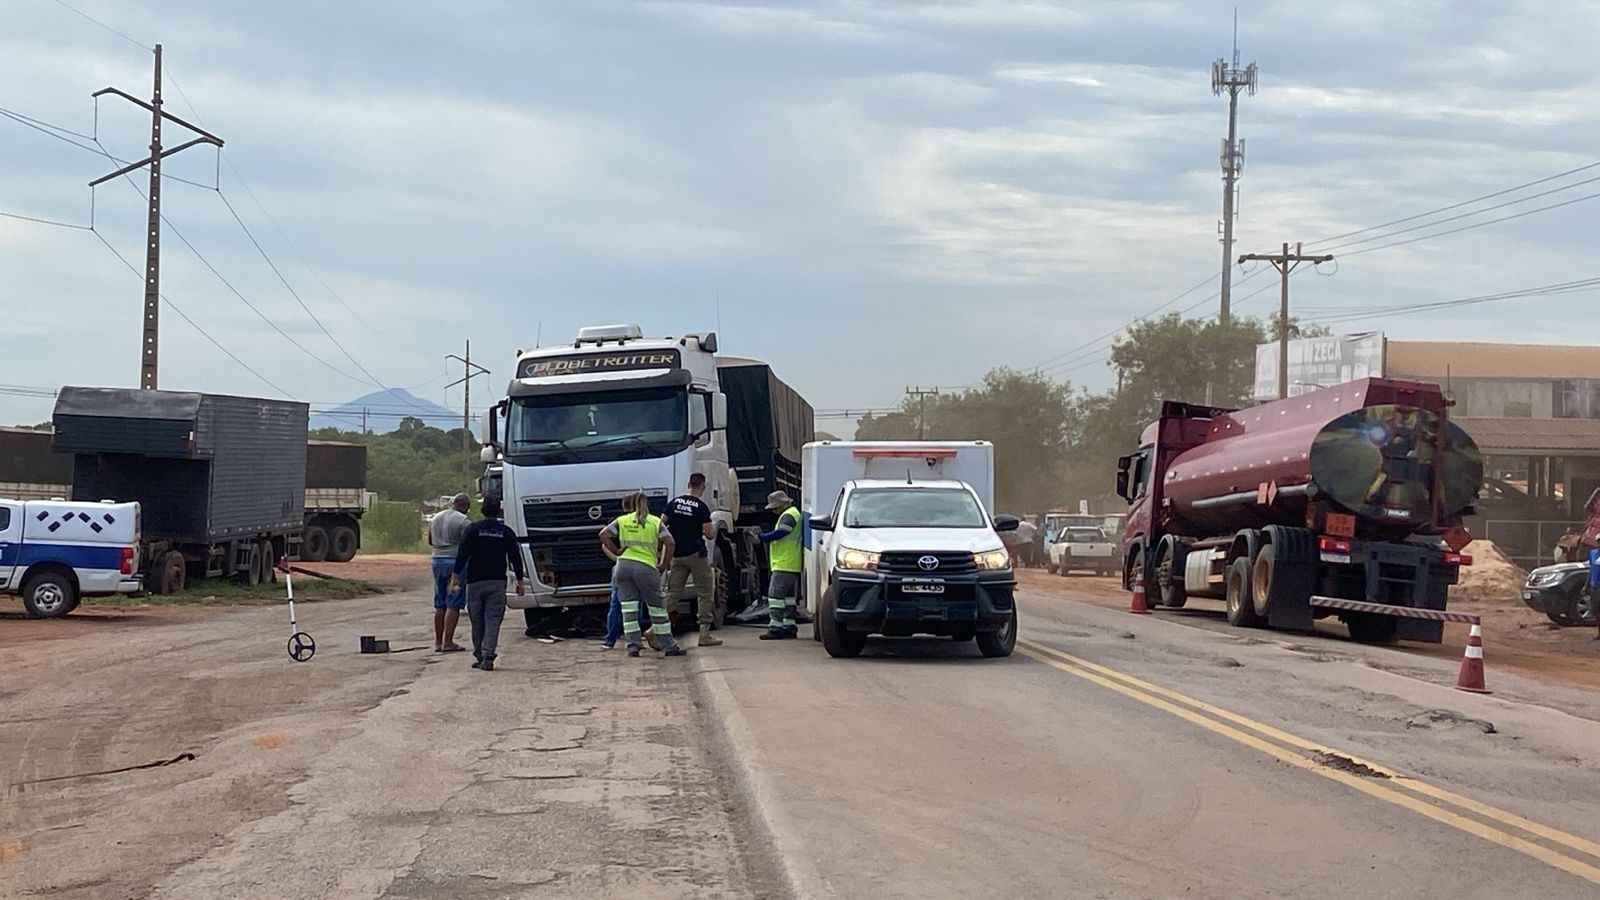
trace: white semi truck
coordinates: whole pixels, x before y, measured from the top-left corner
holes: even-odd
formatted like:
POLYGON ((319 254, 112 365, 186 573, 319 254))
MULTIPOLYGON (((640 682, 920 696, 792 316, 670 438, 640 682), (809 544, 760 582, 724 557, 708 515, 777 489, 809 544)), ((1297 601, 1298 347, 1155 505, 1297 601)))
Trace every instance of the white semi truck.
MULTIPOLYGON (((800 496, 800 448, 814 437, 812 407, 759 361, 720 357, 714 332, 648 340, 637 325, 582 327, 572 344, 521 351, 506 395, 489 414, 483 460, 489 467, 484 490, 502 497, 506 523, 521 537, 532 588, 524 596, 508 595, 508 605, 525 610, 530 630, 564 609, 608 603, 611 565, 598 544, 597 531, 621 513, 622 497, 642 489, 657 515, 697 471, 706 478, 705 502, 711 507, 717 530, 712 566, 723 584, 716 619, 761 597, 767 562, 756 534, 773 523, 764 506, 768 492, 779 489, 800 496)), ((693 607, 674 611, 685 622, 693 607)))

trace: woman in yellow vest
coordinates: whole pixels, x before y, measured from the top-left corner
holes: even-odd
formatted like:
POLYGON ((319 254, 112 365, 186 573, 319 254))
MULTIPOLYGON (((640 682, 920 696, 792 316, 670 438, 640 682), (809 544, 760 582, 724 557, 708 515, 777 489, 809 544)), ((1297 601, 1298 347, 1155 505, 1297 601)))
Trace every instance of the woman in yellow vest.
POLYGON ((600 533, 601 544, 608 557, 615 562, 614 579, 622 609, 628 657, 639 657, 641 649, 640 600, 648 608, 652 631, 666 656, 683 656, 684 652, 673 637, 662 591, 661 573, 665 571, 673 554, 673 540, 657 516, 650 514, 646 495, 641 491, 629 495, 623 502, 624 514, 606 526, 600 533))

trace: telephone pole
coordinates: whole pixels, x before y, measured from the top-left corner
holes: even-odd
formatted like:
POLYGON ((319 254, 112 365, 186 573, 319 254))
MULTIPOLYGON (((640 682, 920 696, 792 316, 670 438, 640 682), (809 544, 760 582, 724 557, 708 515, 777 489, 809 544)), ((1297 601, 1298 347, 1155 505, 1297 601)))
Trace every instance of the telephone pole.
POLYGON ((1223 216, 1221 224, 1222 263, 1219 322, 1228 323, 1231 315, 1231 276, 1234 220, 1238 178, 1242 175, 1245 142, 1237 138, 1237 100, 1242 90, 1253 96, 1257 89, 1257 65, 1253 62, 1242 68, 1237 43, 1237 10, 1235 10, 1233 51, 1231 65, 1223 59, 1214 60, 1212 67, 1212 86, 1214 95, 1228 94, 1229 100, 1228 133, 1222 144, 1220 158, 1223 183, 1223 216))
POLYGON ((148 103, 111 86, 92 93, 93 98, 112 93, 150 111, 152 116, 150 156, 90 182, 91 188, 145 166, 149 167, 148 208, 146 243, 147 251, 141 344, 140 389, 153 390, 158 387, 158 360, 160 295, 159 278, 161 207, 161 161, 166 157, 202 143, 209 143, 220 149, 223 145, 223 139, 162 110, 162 44, 154 46, 154 73, 152 98, 148 103), (195 133, 198 137, 169 149, 163 149, 161 130, 164 118, 195 133))
POLYGON ((1331 254, 1304 255, 1297 241, 1291 254, 1289 243, 1284 242, 1280 254, 1246 254, 1239 257, 1238 262, 1242 264, 1247 261, 1265 261, 1271 263, 1281 276, 1280 305, 1278 320, 1279 357, 1278 364, 1278 397, 1282 399, 1288 397, 1288 345, 1289 323, 1289 277, 1301 262, 1309 262, 1314 265, 1330 261, 1334 258, 1331 254))
POLYGON ((918 430, 919 440, 926 440, 925 417, 925 405, 927 396, 940 396, 939 388, 924 389, 919 386, 915 388, 906 388, 906 395, 917 398, 919 403, 918 422, 918 430))
POLYGON ((446 390, 458 384, 463 385, 464 394, 463 403, 463 449, 470 465, 473 458, 472 438, 470 424, 470 391, 471 379, 479 375, 488 375, 490 370, 471 361, 470 340, 465 342, 465 356, 447 355, 446 359, 462 363, 464 367, 464 377, 446 386, 446 390))

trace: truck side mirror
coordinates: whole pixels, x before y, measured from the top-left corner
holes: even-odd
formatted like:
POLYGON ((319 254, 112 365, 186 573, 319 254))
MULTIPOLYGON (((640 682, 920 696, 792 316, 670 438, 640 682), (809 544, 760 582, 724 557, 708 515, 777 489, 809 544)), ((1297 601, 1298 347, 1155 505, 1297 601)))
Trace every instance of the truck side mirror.
POLYGON ((479 461, 487 465, 496 462, 498 458, 498 450, 492 445, 484 445, 480 451, 479 457, 479 461))
POLYGON ((993 520, 993 526, 995 531, 1000 533, 1017 531, 1022 521, 1016 516, 1001 514, 995 516, 993 520))
POLYGON ((1118 458, 1118 469, 1116 477, 1116 494, 1123 499, 1132 502, 1129 489, 1129 470, 1132 459, 1131 455, 1118 458))
POLYGON ((809 526, 812 531, 817 532, 831 532, 835 530, 835 524, 834 519, 830 516, 825 517, 815 518, 809 519, 809 526))
POLYGON ((727 396, 723 393, 719 392, 712 396, 711 429, 715 431, 726 430, 728 418, 727 396))

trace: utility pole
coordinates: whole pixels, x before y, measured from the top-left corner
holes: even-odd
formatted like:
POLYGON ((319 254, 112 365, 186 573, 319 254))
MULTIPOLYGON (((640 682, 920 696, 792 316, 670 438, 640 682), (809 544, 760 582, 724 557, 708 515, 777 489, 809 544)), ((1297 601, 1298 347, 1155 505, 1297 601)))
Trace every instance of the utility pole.
POLYGON ((1228 133, 1222 145, 1220 157, 1223 185, 1223 216, 1221 224, 1222 264, 1219 321, 1226 324, 1231 317, 1231 279, 1233 236, 1237 182, 1242 173, 1245 143, 1237 138, 1237 102, 1241 89, 1253 97, 1257 88, 1257 68, 1254 61, 1241 69, 1237 42, 1237 10, 1235 10, 1233 51, 1231 65, 1223 59, 1214 60, 1212 67, 1212 86, 1214 95, 1228 94, 1229 100, 1228 133))
POLYGON ((938 388, 924 389, 919 386, 915 388, 906 388, 906 395, 916 397, 919 403, 918 424, 918 430, 919 440, 926 440, 925 417, 926 396, 939 396, 940 392, 938 388))
POLYGON ((1281 276, 1280 305, 1278 320, 1279 357, 1278 364, 1278 397, 1282 399, 1288 397, 1289 276, 1301 262, 1309 262, 1315 265, 1330 261, 1334 258, 1331 254, 1304 255, 1297 241, 1291 254, 1289 243, 1284 242, 1280 254, 1242 254, 1238 260, 1241 264, 1247 261, 1265 261, 1271 263, 1281 276))
POLYGON ((446 359, 462 363, 464 367, 464 377, 446 386, 447 390, 457 384, 463 385, 464 394, 463 401, 463 448, 469 467, 474 459, 470 421, 471 408, 470 403, 470 391, 471 379, 479 375, 488 375, 490 370, 472 362, 470 352, 470 339, 465 343, 465 356, 447 355, 446 359))
POLYGON ((154 46, 154 73, 152 99, 148 103, 113 87, 106 87, 91 95, 97 98, 105 94, 114 94, 150 111, 152 116, 150 156, 90 182, 92 187, 149 165, 147 244, 141 346, 140 389, 155 390, 158 385, 158 362, 160 289, 159 284, 162 159, 202 143, 209 143, 220 149, 223 145, 223 139, 162 110, 161 78, 162 74, 162 44, 154 46), (163 149, 161 130, 163 119, 169 120, 201 136, 169 149, 163 149))
POLYGON ((367 406, 362 408, 361 430, 363 435, 370 434, 368 427, 368 410, 367 406))

